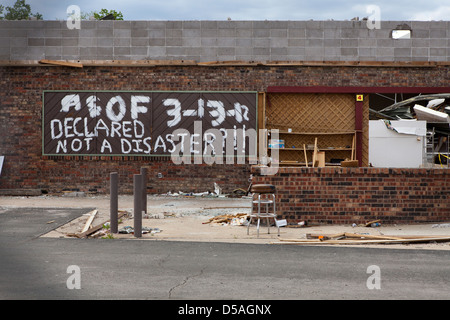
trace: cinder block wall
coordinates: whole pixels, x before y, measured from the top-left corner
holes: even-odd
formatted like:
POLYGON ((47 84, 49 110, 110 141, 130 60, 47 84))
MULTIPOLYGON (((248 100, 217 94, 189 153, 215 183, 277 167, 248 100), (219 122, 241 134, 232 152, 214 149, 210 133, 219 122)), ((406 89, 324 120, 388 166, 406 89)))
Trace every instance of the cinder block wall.
POLYGON ((277 189, 277 211, 280 218, 286 219, 290 222, 306 221, 310 223, 329 224, 360 224, 375 220, 380 219, 382 224, 440 222, 450 220, 450 170, 370 168, 326 168, 279 168, 279 172, 273 176, 264 176, 258 175, 258 170, 251 170, 255 175, 253 179, 254 184, 263 183, 274 184, 277 189))
POLYGON ((80 29, 68 29, 66 21, 0 21, 0 60, 38 60, 42 59, 59 60, 194 60, 198 62, 239 60, 252 61, 448 61, 450 57, 449 45, 447 40, 450 36, 449 21, 381 21, 379 29, 368 28, 367 21, 81 21, 80 29), (411 30, 411 39, 396 40, 391 37, 392 29, 407 28, 411 30))

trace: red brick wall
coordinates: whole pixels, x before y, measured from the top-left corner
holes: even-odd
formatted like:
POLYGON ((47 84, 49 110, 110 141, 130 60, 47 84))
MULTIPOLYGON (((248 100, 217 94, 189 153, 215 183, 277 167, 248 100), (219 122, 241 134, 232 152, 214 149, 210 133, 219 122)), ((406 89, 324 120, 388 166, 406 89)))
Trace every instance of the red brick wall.
POLYGON ((418 223, 446 221, 450 221, 450 169, 408 169, 327 167, 325 168, 279 168, 279 172, 273 176, 261 176, 254 170, 253 184, 266 183, 275 185, 277 189, 277 211, 280 218, 286 219, 290 222, 306 221, 310 223, 331 224, 358 224, 379 219, 385 224, 400 223, 418 223))
POLYGON ((94 67, 74 68, 43 66, 36 67, 0 67, 0 155, 6 156, 0 179, 0 189, 41 189, 56 193, 65 189, 77 189, 83 191, 95 190, 102 193, 108 192, 110 172, 119 171, 121 181, 121 192, 132 192, 132 175, 139 172, 141 166, 149 166, 149 190, 156 192, 177 191, 203 191, 213 187, 214 182, 220 183, 227 192, 235 188, 244 188, 248 186, 249 166, 218 165, 210 167, 205 165, 174 166, 170 161, 139 157, 99 157, 95 158, 71 157, 47 158, 42 156, 42 135, 41 131, 42 107, 42 90, 187 90, 220 91, 237 90, 264 91, 269 86, 447 86, 450 78, 450 67, 440 66, 435 68, 313 67, 208 67, 204 66, 124 67, 94 67), (155 178, 159 171, 164 175, 162 179, 155 178))
MULTIPOLYGON (((29 170, 25 169, 19 170, 20 174, 13 176, 13 182, 18 183, 24 180, 23 187, 38 188, 54 192, 65 190, 77 190, 87 192, 109 193, 109 176, 111 172, 119 172, 119 193, 133 193, 133 174, 139 174, 141 166, 147 168, 147 189, 149 193, 184 192, 202 192, 209 191, 214 192, 214 182, 218 183, 224 192, 230 192, 237 188, 247 189, 249 184, 250 170, 249 165, 209 165, 205 164, 175 165, 168 158, 160 157, 151 159, 144 157, 46 157, 37 164, 35 169, 29 170), (30 178, 23 179, 24 174, 30 178), (35 178, 36 174, 43 178, 35 178), (157 174, 160 173, 161 179, 157 174)), ((10 188, 14 187, 12 183, 10 188)))

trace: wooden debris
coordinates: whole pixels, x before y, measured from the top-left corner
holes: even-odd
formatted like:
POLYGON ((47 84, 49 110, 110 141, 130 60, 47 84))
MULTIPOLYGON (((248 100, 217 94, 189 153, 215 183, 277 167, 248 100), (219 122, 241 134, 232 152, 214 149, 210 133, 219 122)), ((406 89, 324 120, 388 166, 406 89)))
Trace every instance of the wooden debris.
POLYGON ((315 140, 313 152, 312 161, 312 167, 316 167, 318 165, 318 161, 317 157, 318 149, 317 142, 318 138, 316 136, 315 140))
POLYGON ((304 155, 306 167, 308 167, 308 162, 306 148, 305 144, 303 144, 304 155))
POLYGON ((203 224, 216 223, 231 223, 234 219, 238 218, 237 219, 245 218, 249 215, 245 213, 238 213, 236 214, 226 214, 213 217, 208 220, 210 221, 204 222, 203 223, 203 224))
POLYGON ((41 64, 45 64, 63 66, 79 68, 83 68, 83 64, 74 62, 63 61, 55 60, 41 59, 43 60, 39 60, 40 65, 41 64))
MULTIPOLYGON (((66 235, 70 237, 82 238, 86 238, 92 234, 103 228, 104 224, 106 224, 109 220, 91 228, 84 232, 78 233, 71 233, 66 235)), ((122 212, 118 214, 118 219, 119 219, 128 214, 127 212, 122 212)))
POLYGON ((400 240, 404 239, 404 238, 397 236, 391 236, 371 235, 366 235, 350 233, 346 233, 343 235, 347 238, 361 240, 400 240))
POLYGON ((358 167, 359 165, 359 161, 357 160, 343 160, 345 161, 341 161, 341 167, 358 167))
POLYGON ((321 234, 306 234, 306 238, 309 239, 320 239, 324 240, 335 239, 345 236, 345 233, 340 233, 338 234, 327 235, 321 234))
POLYGON ((84 227, 81 232, 83 233, 85 232, 90 228, 93 221, 98 211, 99 210, 94 210, 89 213, 89 217, 84 227))
POLYGON ((355 136, 353 136, 351 154, 351 159, 347 159, 343 161, 341 161, 341 167, 358 167, 359 165, 359 160, 356 160, 356 141, 355 136))
POLYGON ((330 235, 320 234, 307 234, 307 239, 278 239, 282 242, 273 242, 270 244, 295 244, 299 245, 306 244, 306 245, 313 244, 328 244, 332 245, 339 244, 344 245, 367 244, 401 244, 418 243, 441 242, 450 242, 450 236, 396 236, 368 235, 349 233, 343 233, 341 234, 330 235))
POLYGON ((381 223, 381 220, 372 220, 374 221, 367 222, 365 225, 365 227, 370 227, 372 224, 381 223))
POLYGON ((237 60, 234 60, 230 61, 215 61, 201 62, 197 62, 197 65, 202 66, 256 66, 261 63, 259 63, 250 61, 237 60))

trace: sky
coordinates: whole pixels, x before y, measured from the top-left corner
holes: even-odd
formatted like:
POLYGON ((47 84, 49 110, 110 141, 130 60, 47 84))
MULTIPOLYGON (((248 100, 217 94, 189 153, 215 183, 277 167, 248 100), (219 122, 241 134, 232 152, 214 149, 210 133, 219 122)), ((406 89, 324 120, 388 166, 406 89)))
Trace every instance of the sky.
MULTIPOLYGON (((386 0, 366 2, 359 0, 315 0, 311 1, 299 0, 150 0, 26 0, 26 4, 30 4, 33 13, 40 12, 46 20, 65 20, 67 16, 67 8, 71 5, 77 5, 82 12, 99 11, 103 8, 122 12, 125 20, 267 20, 350 20, 355 17, 372 17, 378 13, 372 10, 367 11, 370 5, 376 5, 379 9, 379 16, 382 21, 404 21, 419 20, 424 21, 437 20, 450 20, 450 4, 448 0, 386 0)), ((17 0, 0 0, 0 4, 11 7, 17 0)))

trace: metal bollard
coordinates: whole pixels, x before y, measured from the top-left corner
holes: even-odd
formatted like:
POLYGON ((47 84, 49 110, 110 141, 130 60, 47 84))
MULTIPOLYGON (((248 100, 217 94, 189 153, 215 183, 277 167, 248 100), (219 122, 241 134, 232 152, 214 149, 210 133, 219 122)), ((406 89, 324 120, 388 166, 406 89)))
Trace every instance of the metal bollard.
POLYGON ((114 173, 110 173, 110 229, 111 233, 118 233, 118 173, 116 172, 112 172, 114 173))
POLYGON ((142 175, 138 174, 135 174, 133 179, 134 183, 134 235, 137 239, 142 237, 142 184, 143 186, 142 179, 142 175))
POLYGON ((147 214, 147 168, 143 167, 142 167, 140 171, 140 173, 142 176, 142 211, 145 213, 143 214, 147 214))

